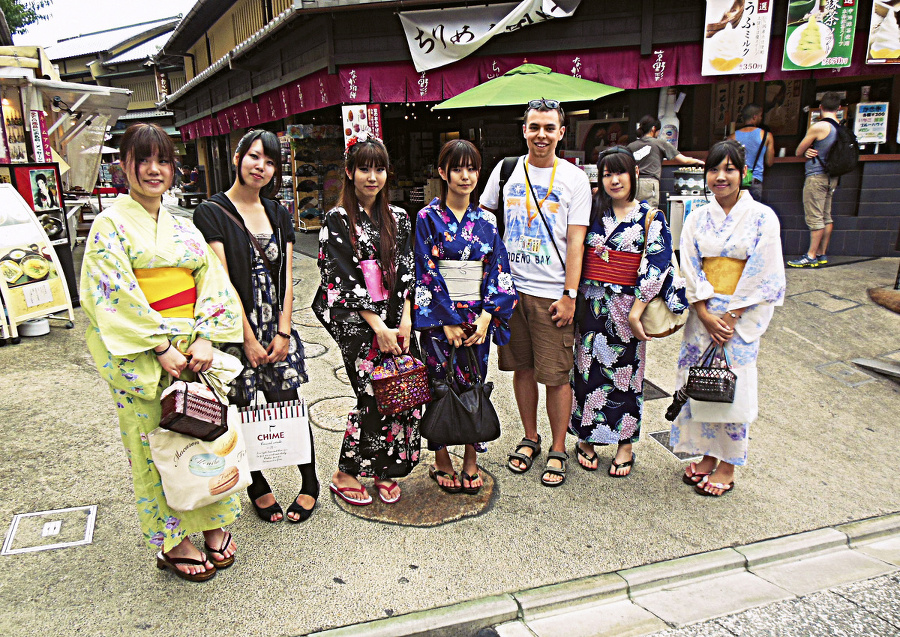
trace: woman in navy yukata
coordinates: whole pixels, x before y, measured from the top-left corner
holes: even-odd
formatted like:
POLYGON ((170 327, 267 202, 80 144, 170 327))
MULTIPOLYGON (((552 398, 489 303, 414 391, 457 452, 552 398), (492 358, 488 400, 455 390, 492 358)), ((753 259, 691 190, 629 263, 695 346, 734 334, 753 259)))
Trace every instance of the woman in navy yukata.
MULTIPOLYGON (((452 347, 473 347, 481 378, 486 376, 491 337, 499 346, 509 342, 508 322, 518 301, 510 270, 507 252, 498 232, 495 215, 479 208, 473 195, 481 168, 481 157, 476 147, 467 140, 453 140, 443 146, 438 159, 439 173, 442 179, 441 195, 419 212, 415 230, 415 253, 416 287, 413 316, 414 329, 419 330, 422 352, 432 378, 445 378, 452 347)), ((477 470, 476 452, 486 451, 485 443, 474 442, 465 446, 461 476, 455 471, 447 447, 428 445, 435 454, 435 462, 428 474, 448 493, 478 493, 484 483, 477 470)), ((454 372, 461 387, 468 387, 475 378, 467 356, 458 355, 454 372)))

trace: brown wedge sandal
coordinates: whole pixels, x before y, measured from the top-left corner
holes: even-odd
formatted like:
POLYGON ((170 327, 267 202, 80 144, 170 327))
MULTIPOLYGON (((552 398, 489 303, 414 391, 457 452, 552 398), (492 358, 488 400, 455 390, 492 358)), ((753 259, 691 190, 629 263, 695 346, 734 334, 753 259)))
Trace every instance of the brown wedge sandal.
POLYGON ((157 555, 157 568, 161 570, 170 570, 178 577, 187 581, 200 582, 211 579, 216 573, 216 568, 214 567, 203 572, 194 574, 187 573, 177 568, 177 564, 186 564, 191 565, 204 566, 207 560, 205 554, 202 561, 190 558, 169 557, 161 551, 157 555))

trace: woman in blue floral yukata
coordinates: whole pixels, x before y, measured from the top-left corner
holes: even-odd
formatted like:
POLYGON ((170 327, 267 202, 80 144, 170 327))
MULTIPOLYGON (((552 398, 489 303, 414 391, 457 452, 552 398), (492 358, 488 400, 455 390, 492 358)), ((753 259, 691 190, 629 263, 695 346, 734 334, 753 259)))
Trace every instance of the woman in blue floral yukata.
POLYGON ((87 238, 81 276, 82 305, 88 318, 87 343, 102 378, 110 385, 117 411, 122 439, 130 463, 141 529, 148 545, 158 549, 157 566, 190 581, 203 581, 234 562, 236 547, 229 534, 222 527, 233 522, 242 511, 235 495, 191 511, 175 511, 168 506, 156 466, 151 458, 148 435, 158 427, 161 414, 160 393, 187 368, 194 373, 208 370, 212 362, 213 344, 242 340, 242 308, 222 265, 191 221, 172 216, 161 204, 163 195, 172 184, 175 163, 173 141, 156 125, 135 124, 126 131, 119 146, 130 191, 97 217, 87 238), (189 536, 202 531, 208 556, 191 544, 189 536))
POLYGON ((638 171, 632 153, 623 147, 615 147, 601 153, 598 170, 602 185, 594 199, 591 221, 586 238, 585 256, 575 318, 575 367, 572 378, 574 399, 569 432, 578 438, 575 450, 580 464, 585 470, 595 471, 600 463, 593 445, 619 445, 608 472, 609 477, 620 478, 629 476, 636 460, 632 445, 639 441, 642 421, 646 341, 650 340, 641 325, 641 317, 648 303, 659 295, 673 312, 682 314, 687 308, 682 281, 674 278, 671 262, 672 239, 663 214, 645 202, 635 201, 638 171))
MULTIPOLYGON (((432 378, 447 378, 451 347, 473 347, 481 378, 486 377, 491 337, 499 346, 509 342, 508 322, 518 301, 509 266, 507 253, 497 229, 494 215, 481 209, 473 197, 481 167, 481 157, 476 147, 467 140, 453 140, 443 145, 438 158, 439 173, 442 179, 441 195, 419 212, 415 232, 415 250, 416 288, 413 317, 414 328, 419 331, 422 350, 432 378)), ((430 468, 429 475, 448 493, 478 493, 484 483, 477 470, 476 452, 486 450, 486 444, 476 442, 465 445, 461 476, 455 471, 447 447, 428 445, 435 454, 435 465, 430 468)), ((466 388, 474 379, 467 356, 458 355, 454 372, 461 387, 466 388)))
POLYGON ((757 411, 756 363, 761 337, 766 330, 776 307, 784 304, 785 280, 778 218, 772 209, 754 200, 748 191, 741 189, 742 174, 747 171, 743 147, 732 139, 713 145, 708 155, 706 167, 707 184, 715 197, 709 204, 691 213, 685 221, 680 243, 681 265, 686 282, 687 297, 694 309, 686 322, 678 364, 677 385, 682 386, 687 379, 689 368, 697 365, 711 342, 724 346, 737 377, 735 404, 744 406, 743 422, 702 422, 699 414, 692 413, 692 404, 685 404, 671 428, 670 441, 675 451, 704 456, 698 464, 691 463, 681 479, 703 496, 721 496, 733 490, 735 467, 746 465, 750 423, 755 419, 757 411))

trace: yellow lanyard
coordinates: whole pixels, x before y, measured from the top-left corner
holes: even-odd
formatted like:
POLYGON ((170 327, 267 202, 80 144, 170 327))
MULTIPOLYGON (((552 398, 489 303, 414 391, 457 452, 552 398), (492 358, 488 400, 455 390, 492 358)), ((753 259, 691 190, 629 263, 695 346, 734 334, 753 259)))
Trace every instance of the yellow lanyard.
MULTIPOLYGON (((550 181, 545 197, 538 202, 539 210, 542 209, 543 204, 552 192, 557 166, 558 159, 555 157, 552 169, 550 181)), ((532 218, 530 211, 530 205, 531 197, 528 197, 529 192, 526 196, 526 211, 529 222, 532 218)), ((528 177, 527 158, 523 163, 526 174, 528 177)), ((529 191, 532 186, 529 179, 529 191)))

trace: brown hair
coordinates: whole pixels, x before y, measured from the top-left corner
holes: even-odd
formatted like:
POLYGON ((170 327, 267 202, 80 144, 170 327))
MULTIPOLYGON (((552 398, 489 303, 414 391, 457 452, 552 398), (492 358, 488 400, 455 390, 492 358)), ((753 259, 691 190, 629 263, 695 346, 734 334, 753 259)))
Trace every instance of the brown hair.
POLYGON ((273 161, 275 166, 275 172, 273 177, 260 191, 260 196, 273 199, 282 188, 282 171, 281 148, 278 138, 274 133, 264 130, 251 130, 244 135, 238 143, 235 153, 237 155, 236 176, 239 183, 245 185, 241 170, 243 160, 252 145, 258 138, 261 142, 264 156, 273 161))
MULTIPOLYGON (((449 172, 455 168, 471 166, 474 171, 480 173, 482 165, 481 156, 476 146, 468 140, 452 140, 445 143, 440 152, 438 159, 438 166, 448 175, 447 179, 442 179, 440 201, 442 207, 446 205, 446 199, 448 191, 449 172)), ((470 204, 473 198, 477 200, 474 189, 469 196, 470 204)))
MULTIPOLYGON (((130 126, 125 132, 119 145, 119 152, 122 158, 122 165, 124 169, 128 161, 132 161, 133 179, 138 180, 137 172, 139 164, 144 160, 156 155, 161 160, 167 161, 172 168, 172 176, 167 187, 171 186, 175 170, 175 151, 174 144, 162 128, 154 124, 138 123, 130 126)), ((126 176, 130 181, 132 176, 128 174, 126 169, 126 176)))
MULTIPOLYGON (((374 139, 369 139, 352 145, 347 153, 339 201, 348 216, 350 239, 355 252, 357 248, 356 228, 359 216, 359 203, 353 177, 358 167, 383 168, 387 171, 390 165, 387 150, 382 142, 374 139)), ((397 234, 397 224, 389 204, 386 183, 384 188, 377 194, 372 209, 372 221, 379 230, 380 240, 379 250, 383 281, 386 289, 393 291, 396 280, 395 258, 397 250, 396 242, 397 234)))
POLYGON ((600 183, 600 187, 594 199, 591 215, 592 222, 612 208, 612 198, 607 194, 603 185, 603 171, 607 170, 611 173, 629 174, 630 180, 629 201, 635 199, 637 187, 637 178, 636 163, 632 153, 626 148, 622 146, 614 146, 602 152, 598 164, 598 179, 600 183))

